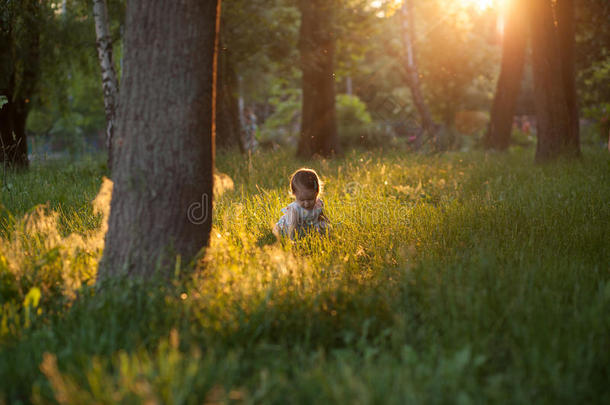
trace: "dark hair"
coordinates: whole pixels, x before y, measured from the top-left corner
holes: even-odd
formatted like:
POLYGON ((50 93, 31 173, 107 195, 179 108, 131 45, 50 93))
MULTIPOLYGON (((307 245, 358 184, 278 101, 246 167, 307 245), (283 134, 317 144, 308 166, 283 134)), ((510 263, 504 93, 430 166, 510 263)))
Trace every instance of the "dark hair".
POLYGON ((295 185, 304 187, 309 190, 315 190, 318 194, 320 191, 321 186, 319 178, 317 174, 313 169, 301 168, 292 174, 290 180, 291 191, 295 194, 295 185))

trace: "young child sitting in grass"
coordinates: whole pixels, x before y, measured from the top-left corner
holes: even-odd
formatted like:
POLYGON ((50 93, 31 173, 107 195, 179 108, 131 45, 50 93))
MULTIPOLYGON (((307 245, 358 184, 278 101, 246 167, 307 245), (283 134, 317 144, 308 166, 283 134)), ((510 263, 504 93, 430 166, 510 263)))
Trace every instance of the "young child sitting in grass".
POLYGON ((308 230, 315 230, 321 234, 325 234, 329 225, 326 217, 323 211, 323 201, 317 197, 321 191, 321 183, 317 174, 314 170, 303 168, 294 172, 290 179, 290 185, 292 193, 296 200, 281 210, 284 214, 274 226, 273 232, 277 237, 284 236, 294 239, 305 235, 308 230))

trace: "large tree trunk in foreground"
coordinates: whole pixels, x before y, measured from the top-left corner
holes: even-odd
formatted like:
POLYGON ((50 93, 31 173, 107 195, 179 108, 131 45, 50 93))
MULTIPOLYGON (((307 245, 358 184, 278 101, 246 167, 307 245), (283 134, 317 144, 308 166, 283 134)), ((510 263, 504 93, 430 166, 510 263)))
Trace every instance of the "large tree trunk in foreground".
POLYGON ((116 104, 118 100, 118 84, 112 53, 112 42, 109 27, 107 8, 105 0, 93 0, 93 13, 95 22, 96 36, 96 43, 101 71, 106 120, 106 144, 108 152, 108 167, 112 168, 112 142, 115 129, 116 104))
POLYGON ((505 150, 509 148, 513 119, 521 85, 525 61, 525 53, 527 41, 527 33, 526 14, 524 0, 514 0, 508 4, 503 37, 503 48, 501 70, 491 111, 491 117, 488 129, 484 139, 485 147, 490 149, 505 150))
POLYGON ((179 254, 183 263, 189 261, 208 243, 211 225, 212 205, 215 66, 215 42, 220 1, 214 0, 185 0, 178 2, 155 0, 130 0, 127 6, 125 67, 120 98, 118 130, 114 144, 114 185, 106 244, 98 278, 126 274, 131 277, 149 277, 157 271, 165 275, 172 275, 175 257, 179 254))
POLYGON ((434 122, 422 94, 417 65, 415 57, 415 47, 414 49, 415 37, 413 1, 409 0, 404 0, 401 10, 402 16, 401 22, 402 28, 403 44, 405 48, 405 57, 406 83, 410 90, 413 101, 420 117, 422 126, 425 131, 433 135, 437 126, 434 122))
POLYGON ((532 36, 533 69, 534 77, 534 93, 537 123, 537 138, 536 161, 543 161, 555 158, 560 155, 577 155, 579 150, 577 145, 570 139, 571 127, 570 111, 568 105, 565 88, 566 81, 571 79, 564 75, 559 37, 555 25, 551 0, 531 0, 529 3, 531 8, 530 25, 532 36))
POLYGON ((335 95, 334 59, 335 47, 335 37, 332 26, 333 2, 326 0, 300 0, 301 21, 299 41, 299 48, 301 61, 303 101, 301 124, 301 132, 297 152, 299 156, 308 158, 315 155, 330 156, 339 152, 339 147, 336 118, 335 95))

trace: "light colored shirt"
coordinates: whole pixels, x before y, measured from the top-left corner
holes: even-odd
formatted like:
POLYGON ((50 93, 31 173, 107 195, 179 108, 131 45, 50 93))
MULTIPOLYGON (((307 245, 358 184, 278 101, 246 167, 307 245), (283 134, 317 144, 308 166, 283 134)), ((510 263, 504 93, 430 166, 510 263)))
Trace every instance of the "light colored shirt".
POLYGON ((302 207, 296 202, 291 203, 286 207, 282 209, 283 216, 279 220, 276 225, 279 233, 285 236, 292 237, 290 234, 290 229, 291 221, 294 221, 295 236, 300 237, 304 235, 309 230, 314 229, 320 233, 325 233, 328 226, 328 222, 326 217, 323 212, 324 205, 322 200, 317 199, 316 203, 312 209, 306 209, 302 207))

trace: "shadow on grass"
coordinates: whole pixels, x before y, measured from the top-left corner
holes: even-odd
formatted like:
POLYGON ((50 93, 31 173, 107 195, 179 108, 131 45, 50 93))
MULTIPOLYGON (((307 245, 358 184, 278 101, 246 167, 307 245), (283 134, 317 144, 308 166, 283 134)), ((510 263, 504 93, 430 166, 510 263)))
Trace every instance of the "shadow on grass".
POLYGON ((275 236, 272 232, 270 228, 268 231, 267 231, 261 236, 257 239, 256 243, 257 247, 261 248, 265 246, 273 245, 277 240, 275 236))

